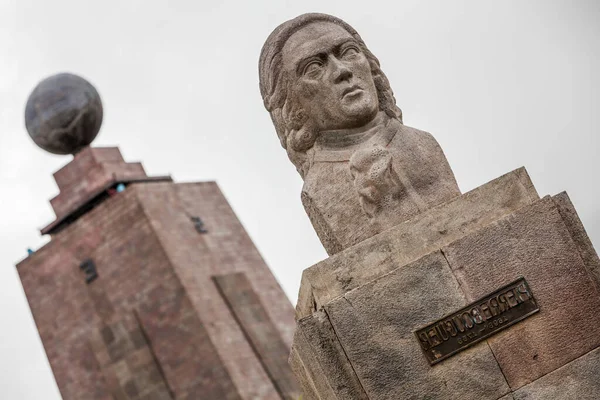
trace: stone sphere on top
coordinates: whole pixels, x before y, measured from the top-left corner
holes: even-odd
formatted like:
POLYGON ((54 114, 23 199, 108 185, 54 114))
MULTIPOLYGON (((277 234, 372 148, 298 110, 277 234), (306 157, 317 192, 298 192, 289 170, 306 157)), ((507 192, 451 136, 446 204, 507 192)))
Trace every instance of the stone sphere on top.
POLYGON ((99 132, 102 123, 103 111, 101 100, 97 91, 89 82, 78 76, 67 73, 61 73, 46 78, 37 85, 29 97, 25 111, 25 120, 26 128, 30 136, 39 147, 53 154, 75 154, 92 142, 99 132))

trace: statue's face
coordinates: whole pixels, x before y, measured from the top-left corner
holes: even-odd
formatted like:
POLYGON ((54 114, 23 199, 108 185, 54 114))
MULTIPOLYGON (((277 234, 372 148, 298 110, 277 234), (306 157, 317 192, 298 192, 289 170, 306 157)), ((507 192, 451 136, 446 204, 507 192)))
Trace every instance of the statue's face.
POLYGON ((320 131, 361 127, 371 121, 376 115, 379 107, 377 93, 368 60, 356 41, 345 29, 336 24, 328 22, 316 22, 307 25, 296 32, 288 39, 282 50, 283 66, 292 82, 288 96, 293 96, 308 116, 314 127, 320 131))

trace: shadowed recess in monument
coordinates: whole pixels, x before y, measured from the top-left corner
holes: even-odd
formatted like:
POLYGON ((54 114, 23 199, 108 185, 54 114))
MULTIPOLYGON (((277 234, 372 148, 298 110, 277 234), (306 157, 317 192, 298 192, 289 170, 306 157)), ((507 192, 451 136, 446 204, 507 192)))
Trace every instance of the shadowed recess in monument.
POLYGON ((135 315, 128 315, 128 318, 113 318, 114 322, 103 326, 93 332, 90 339, 90 345, 109 389, 115 399, 139 399, 154 398, 167 400, 176 399, 170 389, 158 362, 138 320, 135 315))
POLYGON ((93 281, 98 277, 98 275, 95 264, 92 259, 87 259, 82 263, 80 265, 80 269, 84 272, 85 276, 85 281, 89 284, 93 281))
POLYGON ((206 228, 204 223, 201 218, 197 216, 192 216, 194 217, 190 217, 190 219, 194 225, 195 230, 199 233, 202 234, 208 233, 208 231, 206 228))

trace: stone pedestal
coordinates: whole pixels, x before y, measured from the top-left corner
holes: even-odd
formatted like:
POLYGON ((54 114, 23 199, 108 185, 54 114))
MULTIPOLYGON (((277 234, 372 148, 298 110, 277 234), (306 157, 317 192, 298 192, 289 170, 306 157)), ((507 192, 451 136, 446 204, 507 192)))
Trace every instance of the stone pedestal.
POLYGON ((503 399, 600 399, 600 299, 600 262, 566 193, 540 199, 524 169, 518 169, 343 251, 304 271, 296 312, 298 321, 290 361, 307 399, 503 399), (432 366, 425 356, 414 332, 520 278, 526 278, 540 311, 432 366))

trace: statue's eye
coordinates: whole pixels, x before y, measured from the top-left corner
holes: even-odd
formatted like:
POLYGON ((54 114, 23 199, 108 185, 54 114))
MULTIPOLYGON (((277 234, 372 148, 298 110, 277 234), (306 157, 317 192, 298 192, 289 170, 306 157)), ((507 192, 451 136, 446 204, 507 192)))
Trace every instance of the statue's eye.
POLYGON ((315 60, 310 62, 305 66, 303 71, 303 75, 307 75, 313 77, 319 74, 319 73, 322 69, 323 64, 321 61, 315 60))
POLYGON ((349 59, 352 58, 358 54, 359 52, 358 48, 354 47, 355 46, 351 46, 344 49, 341 54, 341 58, 345 59, 349 59))

